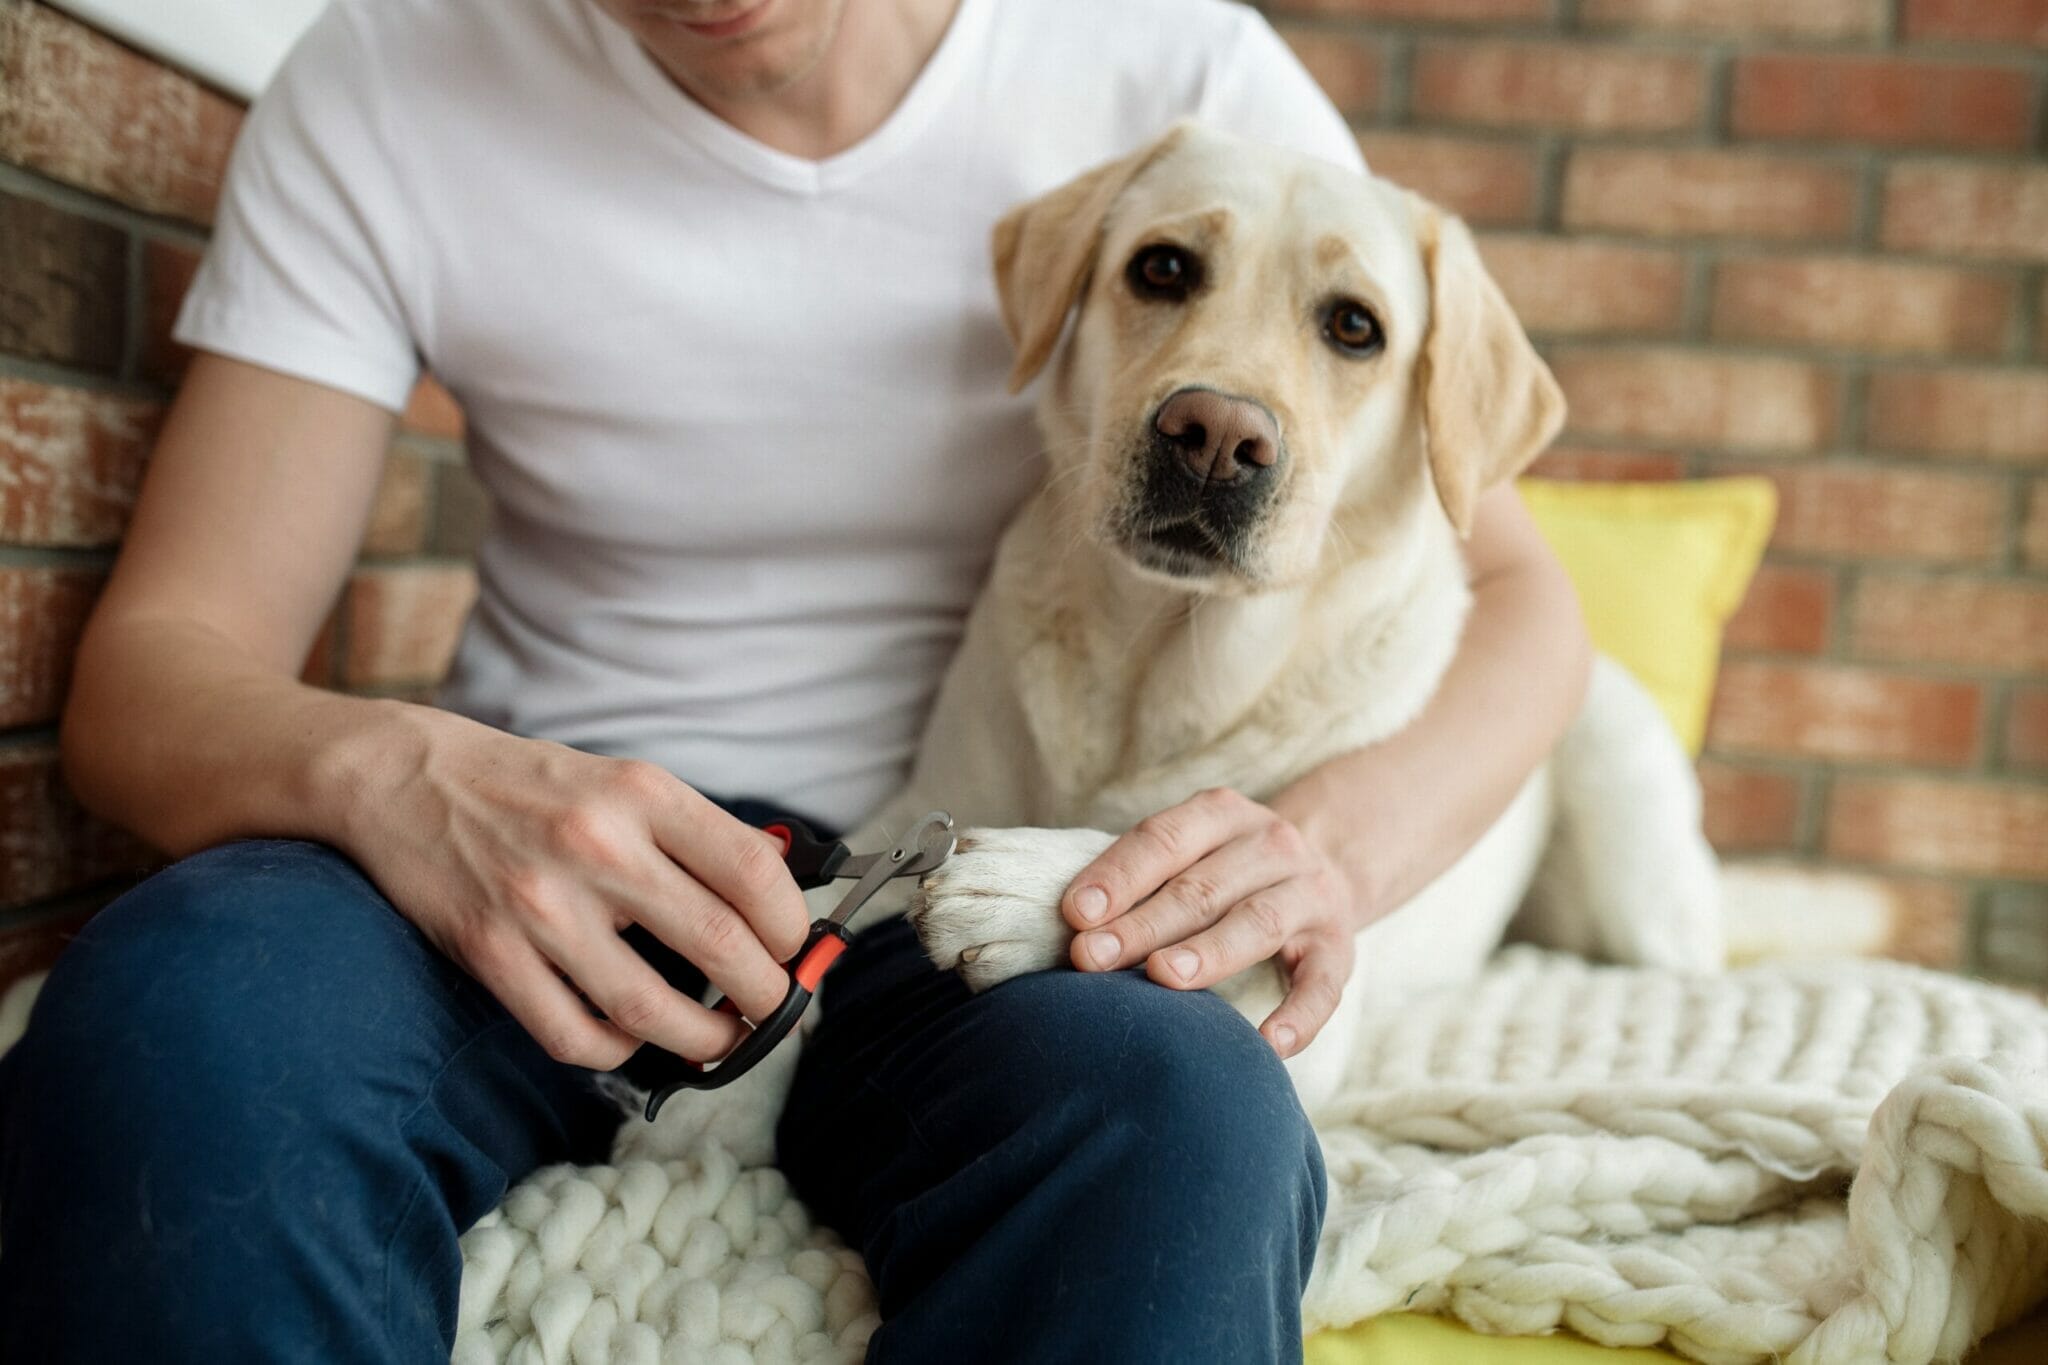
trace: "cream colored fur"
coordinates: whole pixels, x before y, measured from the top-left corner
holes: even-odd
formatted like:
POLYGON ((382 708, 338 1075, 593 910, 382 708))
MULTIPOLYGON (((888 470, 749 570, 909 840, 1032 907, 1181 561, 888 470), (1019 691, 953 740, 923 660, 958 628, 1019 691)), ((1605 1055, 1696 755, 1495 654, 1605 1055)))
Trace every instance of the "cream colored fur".
MULTIPOLYGON (((1479 496, 1532 460, 1562 420, 1562 401, 1457 220, 1384 181, 1184 124, 1153 144, 1015 211, 996 231, 997 279, 1024 383, 1050 364, 1040 412, 1050 474, 1006 533, 934 708, 909 785, 853 841, 874 846, 931 807, 951 810, 963 832, 957 853, 925 882, 914 918, 929 954, 980 990, 1025 971, 1066 968, 1070 936, 1057 907, 1067 883, 1118 831, 1211 787, 1265 799, 1321 762, 1399 731, 1424 707, 1454 655, 1470 599, 1460 545, 1479 496), (1148 568, 1131 550, 1132 501, 1152 414, 1169 393, 1192 384, 1258 400, 1275 413, 1285 450, 1281 484, 1256 533, 1206 576, 1148 568), (1192 246, 1207 264, 1204 292, 1177 309, 1131 298, 1122 270, 1133 251, 1159 239, 1192 246), (1314 326, 1314 310, 1332 296, 1357 297, 1381 318, 1386 348, 1370 360, 1335 353, 1314 326)), ((1572 734, 1468 853, 1412 901, 1365 930, 1338 1014, 1288 1066, 1309 1108, 1332 1095, 1345 1073, 1360 1008, 1475 975, 1527 900, 1527 926, 1544 941, 1628 961, 1702 970, 1722 961, 1714 863, 1701 834, 1691 765, 1653 706, 1617 666, 1603 662, 1572 734)), ((710 1096, 680 1096, 658 1130, 629 1132, 625 1149, 660 1155, 715 1130, 745 1159, 762 1155, 796 1055, 794 1043, 746 1081, 710 1096)), ((1269 962, 1217 987, 1254 1024, 1279 1003, 1285 982, 1269 962)))

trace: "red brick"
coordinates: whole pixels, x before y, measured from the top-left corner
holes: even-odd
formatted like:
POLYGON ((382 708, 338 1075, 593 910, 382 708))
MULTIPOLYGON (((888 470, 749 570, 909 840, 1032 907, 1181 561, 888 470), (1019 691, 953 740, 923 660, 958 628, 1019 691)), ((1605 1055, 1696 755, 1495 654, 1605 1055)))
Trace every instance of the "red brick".
POLYGON ((2010 700, 2003 749, 2005 762, 2015 769, 2048 770, 2048 685, 2016 687, 2010 700))
POLYGON ((1379 107, 1384 78, 1384 54, 1379 43, 1353 35, 1287 25, 1280 30, 1293 51, 1333 103, 1342 112, 1352 117, 1373 112, 1379 107))
POLYGON ((2048 878, 2048 787, 1943 780, 1841 777, 1834 784, 1826 826, 1826 849, 1832 856, 1852 861, 2001 877, 2048 878))
POLYGON ((1739 471, 1773 478, 1779 489, 1779 511, 1771 544, 1782 552, 1843 558, 1888 557, 1939 563, 1988 563, 2001 555, 2008 494, 2003 480, 1898 467, 1876 467, 1855 461, 1793 467, 1779 463, 1748 465, 1739 471))
POLYGON ((1891 932, 1880 954, 1884 957, 1944 970, 1961 968, 1967 948, 1969 895, 1966 886, 1920 878, 1883 877, 1869 879, 1879 885, 1892 901, 1891 932))
POLYGON ((2029 567, 2039 569, 2048 568, 2048 479, 2036 479, 2031 484, 2021 538, 2021 548, 2024 561, 2029 567))
POLYGON ((2048 260, 2048 168, 2039 164, 2017 165, 1908 161, 1890 167, 1884 184, 1881 236, 1884 246, 1899 249, 2030 260, 2048 260))
POLYGON ((1687 264, 1680 254, 1668 250, 1532 235, 1486 234, 1481 241, 1485 263, 1530 332, 1558 334, 1675 334, 1683 324, 1687 264))
POLYGON ((1726 625, 1723 644, 1732 649, 1818 655, 1827 648, 1835 596, 1835 575, 1828 569, 1794 567, 1767 563, 1759 568, 1737 613, 1726 625))
POLYGON ((1645 29, 1739 36, 1778 35, 1817 39, 1881 38, 1885 30, 1890 0, 1617 0, 1583 0, 1578 11, 1581 22, 1596 28, 1645 29))
POLYGON ((0 996, 20 978, 48 969, 98 907, 70 908, 57 914, 38 915, 28 921, 15 923, 0 932, 0 996))
POLYGON ((347 641, 343 678, 349 687, 378 687, 437 682, 448 669, 475 591, 475 575, 467 566, 413 565, 360 569, 353 576, 346 601, 347 641))
POLYGON ((1929 353, 1991 355, 2002 352, 2018 300, 2013 279, 1989 272, 1857 257, 1740 257, 1724 260, 1716 270, 1711 329, 1714 336, 1727 339, 1825 346, 1881 354, 1929 353))
POLYGON ((2032 74, 2015 67, 1838 55, 1772 53, 1742 56, 1735 61, 1730 122, 1735 136, 1833 141, 1896 146, 1931 146, 2009 150, 2025 147, 2031 134, 2032 74))
POLYGON ((36 743, 0 749, 0 907, 19 906, 149 867, 160 860, 133 837, 84 813, 62 782, 55 744, 36 743))
POLYGON ((2048 0, 1904 0, 1903 35, 1910 41, 1962 42, 2027 45, 2048 49, 2048 0))
POLYGON ((1920 877, 1881 876, 1810 866, 1737 862, 1724 869, 1723 897, 1729 911, 1729 956, 1734 963, 1797 958, 1885 957, 1949 970, 1961 965, 1966 936, 1967 890, 1955 883, 1920 877))
POLYGON ((1357 140, 1373 173, 1413 189, 1476 225, 1526 225, 1537 218, 1539 176, 1535 149, 1528 144, 1422 134, 1374 131, 1361 133, 1357 140))
POLYGON ((1414 57, 1411 98, 1414 113, 1431 120, 1505 127, 1553 127, 1592 132, 1671 132, 1699 126, 1706 103, 1705 71, 1698 57, 1583 43, 1426 42, 1414 57))
POLYGON ((424 546, 427 517, 427 493, 432 476, 425 459, 396 450, 387 456, 361 548, 364 555, 391 556, 418 553, 424 546))
POLYGON ((199 222, 210 222, 242 113, 237 104, 41 4, 9 3, 0 9, 0 158, 141 209, 199 222))
POLYGON ((1552 446, 1537 461, 1529 472, 1540 477, 1586 481, 1670 481, 1684 476, 1684 456, 1670 452, 1567 446, 1552 446))
POLYGON ((1568 431, 1637 440, 1748 449, 1815 450, 1833 440, 1839 378, 1825 367, 1792 360, 1727 356, 1698 351, 1665 348, 1557 349, 1548 360, 1569 401, 1568 431))
POLYGON ((112 544, 121 538, 162 413, 156 404, 128 397, 0 377, 0 540, 10 544, 77 548, 112 544))
POLYGON ((1903 369, 1874 372, 1870 380, 1864 438, 1866 447, 2016 462, 2048 461, 2048 372, 2035 368, 2021 370, 1903 369))
POLYGON ((407 406, 400 423, 407 430, 430 436, 458 439, 462 436, 464 420, 459 403, 438 381, 429 375, 422 377, 409 397, 407 406))
POLYGON ((37 201, 0 192, 0 348, 33 358, 60 361, 111 375, 121 361, 127 302, 127 236, 119 228, 37 201))
POLYGON ((2011 672, 2048 671, 2048 583, 1981 579, 1959 575, 1866 574, 1858 585, 1850 620, 1851 647, 1860 658, 1951 664, 2011 672))
POLYGON ((1733 236, 1782 239, 1846 239, 1852 228, 1857 194, 1855 172, 1847 165, 1820 159, 1730 151, 1580 147, 1571 154, 1564 183, 1563 216, 1566 228, 1638 232, 1661 236, 1733 236))
POLYGON ((102 582, 99 570, 80 568, 0 567, 0 726, 14 726, 54 721, 61 710, 79 637, 102 582))
POLYGON ((1263 7, 1271 13, 1382 19, 1400 19, 1452 23, 1486 23, 1506 21, 1545 21, 1551 17, 1554 0, 1271 0, 1263 7))
POLYGON ((1720 669, 1708 734, 1715 752, 1954 767, 1967 765, 1976 757, 1984 707, 1982 689, 1978 684, 1902 676, 1871 669, 1818 664, 1730 660, 1720 669))
POLYGON ((1720 852, 1788 850, 1795 846, 1799 833, 1803 783, 1796 776, 1709 759, 1698 764, 1704 802, 1704 826, 1708 839, 1720 852))
POLYGON ((143 242, 143 319, 137 359, 138 372, 143 377, 166 385, 178 383, 189 360, 191 351, 171 338, 178 311, 201 262, 201 251, 182 243, 154 237, 143 242))

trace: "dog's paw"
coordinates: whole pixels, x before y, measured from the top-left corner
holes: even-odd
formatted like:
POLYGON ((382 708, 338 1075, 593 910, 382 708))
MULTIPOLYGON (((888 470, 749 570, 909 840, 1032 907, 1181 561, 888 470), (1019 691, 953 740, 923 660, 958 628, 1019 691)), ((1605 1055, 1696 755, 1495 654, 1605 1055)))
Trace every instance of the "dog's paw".
POLYGON ((1114 840, 1112 836, 1093 829, 972 829, 961 834, 949 859, 923 878, 908 914, 930 959, 941 968, 955 971, 977 992, 1021 974, 1065 965, 1073 933, 1060 914, 1059 901, 1072 879, 1114 840))

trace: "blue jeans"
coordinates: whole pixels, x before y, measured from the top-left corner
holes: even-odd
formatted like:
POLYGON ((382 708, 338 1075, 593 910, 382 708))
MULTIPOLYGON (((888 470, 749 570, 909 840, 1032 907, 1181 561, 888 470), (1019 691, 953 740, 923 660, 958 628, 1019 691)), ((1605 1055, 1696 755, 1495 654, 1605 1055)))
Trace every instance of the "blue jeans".
MULTIPOLYGON (((243 841, 184 859, 121 898, 92 920, 55 967, 22 1043, 0 1062, 0 1360, 446 1362, 461 1270, 457 1236, 544 1162, 602 1160, 619 1116, 582 1071, 550 1061, 488 993, 447 960, 338 852, 301 841, 243 841)), ((832 975, 779 1138, 795 1190, 866 1255, 883 1305, 870 1360, 1266 1361, 1299 1358, 1299 1310, 1325 1194, 1317 1147, 1280 1067, 1249 1026, 1209 994, 1173 994, 1132 975, 1039 974, 974 997, 925 961, 899 920, 863 933, 832 975)))

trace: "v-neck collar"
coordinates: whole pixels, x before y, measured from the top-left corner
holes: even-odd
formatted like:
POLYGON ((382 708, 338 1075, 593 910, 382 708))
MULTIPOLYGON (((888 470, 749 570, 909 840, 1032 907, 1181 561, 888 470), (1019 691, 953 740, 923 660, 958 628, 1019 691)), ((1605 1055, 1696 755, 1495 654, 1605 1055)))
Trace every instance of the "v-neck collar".
POLYGON ((746 177, 776 189, 802 195, 826 194, 848 186, 898 154, 922 133, 956 88, 986 32, 994 0, 960 0, 943 36, 901 101, 872 133, 844 150, 822 160, 807 159, 774 148, 737 129, 686 94, 628 30, 586 0, 576 0, 593 26, 595 37, 610 64, 649 109, 714 158, 746 177))

